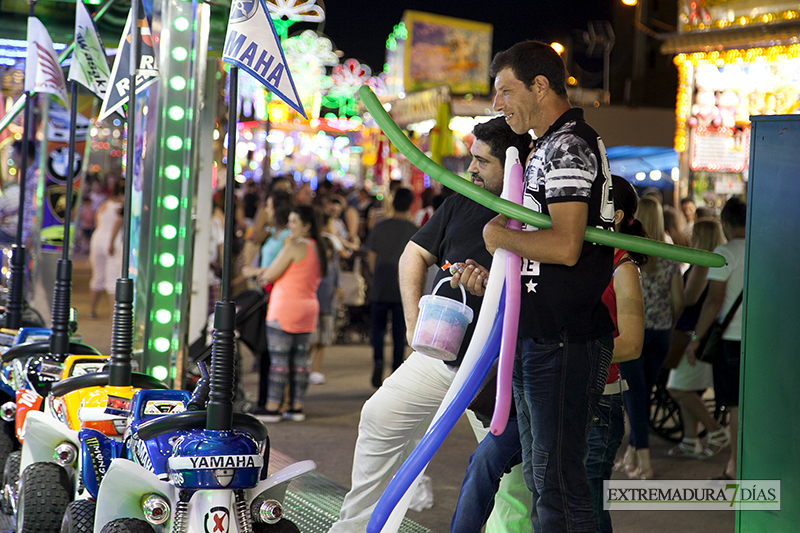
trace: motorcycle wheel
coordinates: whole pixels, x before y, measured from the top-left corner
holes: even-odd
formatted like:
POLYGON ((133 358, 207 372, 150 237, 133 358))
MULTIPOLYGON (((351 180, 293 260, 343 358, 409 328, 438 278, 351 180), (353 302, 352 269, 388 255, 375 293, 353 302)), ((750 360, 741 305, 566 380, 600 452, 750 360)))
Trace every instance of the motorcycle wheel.
POLYGON ((253 530, 254 533, 300 533, 300 529, 292 522, 286 519, 282 519, 274 524, 269 524, 258 522, 252 524, 253 530))
POLYGON ((154 531, 150 524, 143 520, 131 518, 123 518, 114 520, 108 523, 102 528, 101 533, 154 533, 154 531))
POLYGON ((12 502, 10 498, 15 498, 18 493, 19 470, 21 457, 21 451, 17 450, 9 454, 5 462, 3 474, 3 493, 0 497, 0 510, 7 515, 13 515, 16 507, 16 502, 12 502))
POLYGON ((17 514, 17 533, 59 533, 62 519, 69 503, 72 491, 68 473, 64 468, 54 463, 42 463, 30 464, 23 472, 20 482, 20 490, 17 514))
POLYGON ((92 533, 94 529, 94 522, 96 503, 91 500, 75 500, 68 505, 61 525, 61 533, 92 533))

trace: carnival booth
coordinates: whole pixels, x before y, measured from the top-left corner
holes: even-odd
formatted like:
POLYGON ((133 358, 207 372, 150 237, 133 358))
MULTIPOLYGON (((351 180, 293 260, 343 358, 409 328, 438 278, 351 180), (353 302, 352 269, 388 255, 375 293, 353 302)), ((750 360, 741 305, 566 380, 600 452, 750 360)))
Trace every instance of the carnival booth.
POLYGON ((680 0, 680 32, 666 39, 661 51, 675 55, 674 61, 679 70, 679 84, 676 113, 675 149, 680 153, 682 197, 691 194, 696 201, 718 207, 731 195, 745 193, 749 170, 750 115, 776 115, 800 113, 800 11, 797 4, 778 0, 762 0, 758 2, 739 0, 680 0))

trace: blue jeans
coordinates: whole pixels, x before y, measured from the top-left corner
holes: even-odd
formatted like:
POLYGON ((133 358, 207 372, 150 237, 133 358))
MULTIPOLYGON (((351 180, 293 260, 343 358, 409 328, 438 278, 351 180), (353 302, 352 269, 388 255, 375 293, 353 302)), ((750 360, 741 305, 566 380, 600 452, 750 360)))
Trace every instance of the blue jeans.
POLYGON ((501 477, 522 461, 518 426, 516 418, 510 417, 505 431, 499 435, 488 434, 479 444, 475 451, 471 456, 461 489, 456 510, 451 523, 450 533, 479 533, 491 514, 494 506, 494 499, 499 487, 501 477))
MULTIPOLYGON (((459 496, 457 508, 451 523, 451 533, 479 533, 492 511, 495 497, 501 477, 522 461, 518 426, 516 418, 511 417, 503 434, 497 436, 490 434, 482 441, 471 456, 459 496)), ((586 463, 587 476, 593 499, 595 531, 601 533, 612 532, 610 513, 603 509, 603 481, 610 479, 615 456, 624 436, 624 399, 621 393, 602 395, 595 408, 589 438, 589 451, 586 463)))
POLYGON ((631 426, 629 444, 638 449, 649 448, 649 437, 650 394, 657 381, 660 369, 668 353, 671 340, 671 330, 663 330, 645 329, 642 352, 640 358, 620 363, 621 377, 627 381, 630 390, 624 392, 625 402, 631 426))
POLYGON ((403 362, 406 343, 406 329, 402 305, 400 302, 371 302, 371 342, 373 349, 373 358, 376 363, 383 364, 384 343, 388 314, 391 313, 393 350, 392 369, 396 370, 403 362))
POLYGON ((513 384, 522 449, 523 469, 526 484, 533 494, 532 524, 535 532, 594 532, 594 520, 591 494, 584 461, 588 453, 588 432, 592 411, 603 392, 613 349, 613 339, 611 334, 595 341, 571 342, 564 333, 559 340, 522 339, 514 367, 513 384))
POLYGON ((624 399, 622 393, 616 393, 601 396, 594 410, 594 417, 589 436, 589 452, 586 462, 586 469, 594 507, 595 531, 599 533, 612 533, 612 525, 609 511, 603 509, 603 481, 610 479, 616 454, 623 439, 625 430, 624 411, 624 399))

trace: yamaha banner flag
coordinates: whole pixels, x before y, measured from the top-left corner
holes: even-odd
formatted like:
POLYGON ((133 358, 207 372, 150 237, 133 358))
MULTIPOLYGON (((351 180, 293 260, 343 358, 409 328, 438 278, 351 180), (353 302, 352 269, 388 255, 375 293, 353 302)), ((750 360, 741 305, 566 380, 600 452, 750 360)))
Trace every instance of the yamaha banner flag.
POLYGON ((294 84, 278 37, 267 9, 264 0, 241 0, 232 4, 222 60, 236 66, 245 71, 282 99, 305 118, 305 113, 294 84))

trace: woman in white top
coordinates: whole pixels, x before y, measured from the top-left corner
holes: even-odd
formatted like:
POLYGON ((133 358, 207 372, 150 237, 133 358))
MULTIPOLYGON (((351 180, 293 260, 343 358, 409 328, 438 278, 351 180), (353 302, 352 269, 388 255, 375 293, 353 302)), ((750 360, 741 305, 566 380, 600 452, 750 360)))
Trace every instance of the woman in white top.
POLYGON ((122 276, 121 270, 122 236, 121 230, 125 180, 119 180, 115 183, 112 196, 102 203, 95 214, 95 229, 91 236, 89 257, 92 273, 90 281, 90 318, 96 318, 97 306, 100 296, 104 292, 114 295, 116 279, 122 276))

